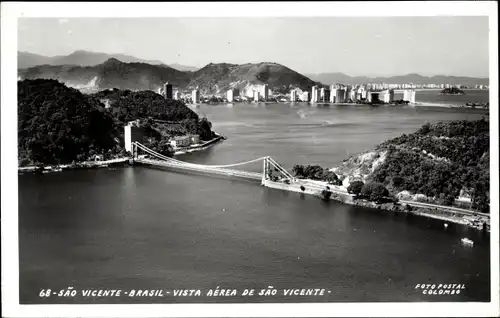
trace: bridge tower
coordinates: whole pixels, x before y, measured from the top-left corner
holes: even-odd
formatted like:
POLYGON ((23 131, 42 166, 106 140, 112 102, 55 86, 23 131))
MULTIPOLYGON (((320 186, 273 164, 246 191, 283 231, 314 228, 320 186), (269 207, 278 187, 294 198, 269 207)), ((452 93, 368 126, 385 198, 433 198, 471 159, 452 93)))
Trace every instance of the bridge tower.
POLYGON ((265 157, 263 160, 263 167, 262 176, 262 180, 261 184, 264 185, 265 185, 265 181, 267 180, 269 165, 268 158, 270 157, 265 157))

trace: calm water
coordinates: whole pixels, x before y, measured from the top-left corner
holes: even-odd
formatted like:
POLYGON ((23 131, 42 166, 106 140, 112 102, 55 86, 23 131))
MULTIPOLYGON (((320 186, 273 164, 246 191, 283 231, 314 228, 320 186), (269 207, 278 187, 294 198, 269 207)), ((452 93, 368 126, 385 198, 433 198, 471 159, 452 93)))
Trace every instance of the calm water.
MULTIPOLYGON (((466 228, 451 226, 445 231, 441 222, 355 207, 261 187, 259 183, 177 173, 137 167, 68 172, 38 176, 24 175, 19 177, 20 275, 21 303, 205 302, 370 301, 489 301, 489 238, 466 228), (281 290, 285 288, 325 288, 330 292, 326 296, 229 298, 181 297, 133 298, 125 297, 99 299, 85 298, 38 298, 42 288, 57 290, 71 286, 78 290, 86 288, 161 289, 198 288, 205 292, 210 288, 261 289, 271 285, 281 290), (414 289, 415 284, 440 284, 459 283, 467 285, 459 296, 427 296, 414 289), (477 241, 473 248, 462 247, 460 240, 464 235, 477 241)), ((203 106, 194 110, 209 117, 215 130, 230 138, 206 151, 182 156, 183 160, 212 164, 232 163, 269 155, 289 169, 295 164, 319 164, 326 167, 333 166, 351 154, 369 149, 385 139, 412 132, 426 122, 462 119, 475 120, 484 115, 481 111, 440 109, 436 108, 337 106, 312 108, 303 104, 289 105, 282 104, 256 105, 235 104, 231 105, 203 106)), ((258 171, 261 165, 251 165, 246 169, 258 171)))

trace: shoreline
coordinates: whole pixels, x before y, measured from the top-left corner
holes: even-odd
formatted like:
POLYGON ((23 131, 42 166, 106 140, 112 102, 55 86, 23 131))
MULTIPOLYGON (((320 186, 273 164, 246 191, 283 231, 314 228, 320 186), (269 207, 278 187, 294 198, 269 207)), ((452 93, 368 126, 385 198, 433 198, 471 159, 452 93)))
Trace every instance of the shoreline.
MULTIPOLYGON (((480 231, 482 230, 482 222, 486 224, 486 231, 490 233, 490 217, 482 215, 470 216, 453 211, 430 207, 428 208, 425 207, 411 206, 411 211, 405 210, 406 203, 395 204, 393 203, 387 203, 379 204, 361 199, 356 199, 339 186, 329 185, 331 194, 328 200, 333 200, 345 204, 376 209, 408 215, 416 215, 461 225, 480 231)), ((312 195, 323 199, 322 192, 325 188, 326 183, 319 181, 303 179, 299 179, 298 183, 292 184, 288 184, 266 180, 264 181, 263 185, 269 188, 280 190, 312 195), (304 185, 304 191, 300 188, 304 185)), ((414 203, 418 205, 419 201, 414 203)))
POLYGON ((174 156, 189 153, 201 151, 205 150, 214 145, 228 138, 226 138, 226 137, 215 132, 214 132, 217 137, 213 139, 202 144, 191 147, 181 148, 173 153, 174 156))
MULTIPOLYGON (((350 103, 341 103, 319 102, 314 103, 302 101, 290 102, 292 101, 281 102, 233 102, 229 103, 224 102, 210 105, 229 105, 242 104, 246 105, 271 104, 298 105, 300 104, 309 105, 312 107, 319 106, 371 106, 375 107, 379 106, 410 107, 438 107, 442 108, 465 109, 469 109, 489 111, 488 107, 481 106, 471 107, 471 106, 452 104, 421 101, 417 101, 414 103, 403 104, 389 103, 378 104, 350 103)), ((193 104, 190 106, 195 106, 208 105, 210 104, 193 104)))
MULTIPOLYGON (((119 157, 114 159, 98 161, 88 161, 76 162, 73 164, 59 164, 39 166, 32 166, 18 167, 18 173, 55 173, 69 170, 92 169, 112 167, 128 165, 131 158, 129 157, 119 157)), ((205 150, 214 145, 226 139, 226 137, 215 132, 214 132, 217 137, 198 146, 176 151, 173 155, 178 155, 205 150)))
POLYGON ((18 167, 18 173, 23 173, 28 172, 35 173, 39 172, 44 173, 52 173, 64 171, 69 170, 89 169, 93 169, 120 166, 122 166, 129 163, 130 158, 126 157, 121 157, 113 159, 100 161, 90 161, 76 162, 73 164, 47 165, 41 166, 34 166, 18 167))

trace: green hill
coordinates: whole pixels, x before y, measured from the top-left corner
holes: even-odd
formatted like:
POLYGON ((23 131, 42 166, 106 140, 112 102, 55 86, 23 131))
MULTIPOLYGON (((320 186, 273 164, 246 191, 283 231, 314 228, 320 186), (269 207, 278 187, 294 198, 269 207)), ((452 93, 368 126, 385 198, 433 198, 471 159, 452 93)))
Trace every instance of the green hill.
POLYGON ((426 196, 429 202, 446 205, 451 205, 461 194, 472 198, 472 208, 485 212, 489 212, 490 193, 489 188, 490 183, 489 156, 489 121, 484 119, 476 121, 464 121, 442 122, 433 125, 427 124, 414 133, 398 137, 387 141, 381 144, 372 152, 349 158, 335 171, 345 176, 349 176, 352 180, 359 178, 366 182, 378 182, 384 184, 394 194, 406 191, 412 195, 420 194, 426 196))

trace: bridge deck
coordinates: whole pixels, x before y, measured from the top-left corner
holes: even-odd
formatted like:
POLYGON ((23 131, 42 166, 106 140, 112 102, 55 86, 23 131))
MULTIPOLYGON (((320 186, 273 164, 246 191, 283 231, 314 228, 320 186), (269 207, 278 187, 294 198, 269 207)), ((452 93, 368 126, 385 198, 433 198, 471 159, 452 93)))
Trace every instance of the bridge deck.
POLYGON ((223 175, 229 176, 233 176, 257 180, 262 180, 262 174, 260 173, 229 169, 223 168, 201 167, 196 166, 192 166, 185 164, 181 164, 173 162, 161 160, 143 159, 136 159, 136 162, 156 166, 165 167, 184 170, 193 171, 223 175))

